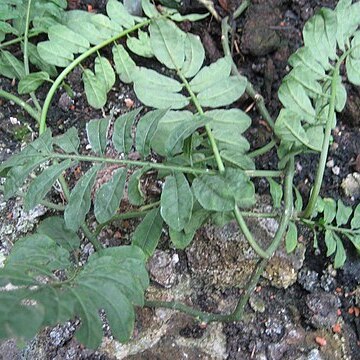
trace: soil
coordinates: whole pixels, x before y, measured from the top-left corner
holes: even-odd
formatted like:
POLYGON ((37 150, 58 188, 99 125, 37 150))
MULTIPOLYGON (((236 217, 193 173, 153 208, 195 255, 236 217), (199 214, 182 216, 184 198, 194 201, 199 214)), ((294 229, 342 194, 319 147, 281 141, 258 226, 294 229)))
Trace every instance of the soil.
MULTIPOLYGON (((351 247, 347 245, 348 259, 343 269, 336 271, 331 267, 331 259, 326 257, 322 236, 318 238, 320 249, 316 250, 312 247, 312 234, 306 229, 300 229, 304 254, 299 254, 287 271, 294 271, 293 276, 286 284, 275 281, 269 269, 251 298, 243 321, 229 324, 211 324, 206 327, 185 315, 161 309, 155 311, 148 309, 139 310, 133 339, 129 345, 122 346, 114 341, 105 324, 106 337, 99 351, 86 350, 73 337, 77 322, 72 322, 44 331, 22 350, 17 349, 13 341, 0 343, 0 359, 191 359, 261 359, 266 360, 301 359, 360 359, 360 317, 350 310, 360 306, 360 258, 351 247)), ((176 251, 169 247, 166 234, 149 266, 153 282, 148 294, 150 298, 183 300, 205 311, 230 311, 241 291, 237 282, 245 276, 239 268, 241 263, 247 274, 256 261, 244 262, 243 258, 232 258, 232 252, 242 241, 234 228, 215 230, 211 227, 204 227, 197 236, 197 243, 185 251, 176 251), (226 279, 217 276, 223 269, 226 279), (212 257, 218 251, 219 255, 212 257)), ((254 0, 251 6, 234 24, 233 55, 239 69, 265 98, 270 113, 276 118, 280 105, 276 94, 282 78, 289 70, 287 59, 302 43, 301 30, 305 21, 323 6, 334 8, 336 1, 294 0, 254 0)), ((360 192, 347 196, 343 190, 342 183, 347 176, 360 171, 360 90, 347 83, 348 97, 346 108, 338 117, 338 125, 334 132, 321 195, 341 199, 348 205, 358 204, 360 192)), ((102 117, 102 113, 88 106, 83 92, 80 70, 74 70, 67 79, 75 94, 74 99, 69 98, 63 89, 58 91, 49 113, 49 125, 55 134, 75 125, 81 132, 82 145, 86 152, 85 124, 91 119, 102 117)), ((19 150, 22 142, 30 139, 36 128, 33 120, 15 105, 0 99, 0 162, 19 150)), ((0 250, 6 255, 18 236, 32 230, 37 222, 46 215, 42 207, 27 216, 23 213, 20 199, 5 201, 0 198, 1 221, 0 250)), ((208 63, 222 56, 220 25, 211 17, 200 22, 183 24, 184 29, 200 35, 206 48, 208 63)), ((308 155, 296 159, 296 184, 303 197, 307 197, 313 180, 317 157, 308 155)), ((131 87, 117 82, 104 111, 114 110, 115 115, 126 111, 130 99, 135 107, 140 105, 131 87)), ((246 135, 254 150, 265 143, 272 137, 268 127, 254 107, 250 112, 254 124, 246 135)), ((108 247, 128 242, 136 222, 129 221, 102 232, 102 241, 108 247)), ((241 1, 236 0, 213 1, 221 17, 231 15, 241 1)), ((72 7, 86 9, 89 4, 97 12, 104 12, 105 0, 69 1, 72 7)), ((277 164, 274 151, 257 159, 257 169, 275 169, 277 164)), ((160 185, 151 176, 145 185, 145 190, 149 197, 157 197, 160 185)), ((9 91, 16 92, 16 86, 6 79, 0 77, 0 86, 9 91)), ((262 196, 269 191, 266 182, 259 180, 256 184, 258 193, 262 196)), ((184 11, 201 10, 195 1, 185 1, 184 11)), ((245 110, 251 103, 251 99, 244 98, 235 105, 245 110)), ((84 260, 92 250, 91 245, 84 241, 82 249, 84 260)), ((42 101, 48 89, 44 88, 39 96, 42 101)), ((68 178, 74 182, 74 175, 68 178)))

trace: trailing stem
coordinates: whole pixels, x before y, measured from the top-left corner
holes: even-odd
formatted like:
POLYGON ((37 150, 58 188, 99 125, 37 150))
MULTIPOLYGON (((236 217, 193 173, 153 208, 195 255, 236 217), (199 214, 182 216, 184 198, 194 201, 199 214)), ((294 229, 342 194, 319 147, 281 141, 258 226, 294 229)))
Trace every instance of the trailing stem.
POLYGON ((328 116, 325 129, 324 138, 323 142, 318 166, 315 180, 308 203, 306 207, 301 216, 301 217, 306 218, 310 218, 312 214, 316 204, 320 191, 323 179, 327 158, 331 134, 335 113, 336 90, 337 86, 337 77, 339 74, 341 64, 346 57, 350 51, 343 53, 339 60, 338 60, 334 69, 331 84, 331 90, 328 116))
POLYGON ((84 60, 91 55, 106 46, 130 33, 147 25, 152 21, 150 20, 146 20, 126 30, 125 30, 101 43, 91 48, 82 54, 78 57, 61 72, 52 85, 45 99, 42 111, 40 122, 40 126, 39 133, 41 134, 45 131, 46 127, 46 122, 48 110, 50 106, 53 97, 55 93, 58 88, 62 83, 66 76, 77 66, 84 60))

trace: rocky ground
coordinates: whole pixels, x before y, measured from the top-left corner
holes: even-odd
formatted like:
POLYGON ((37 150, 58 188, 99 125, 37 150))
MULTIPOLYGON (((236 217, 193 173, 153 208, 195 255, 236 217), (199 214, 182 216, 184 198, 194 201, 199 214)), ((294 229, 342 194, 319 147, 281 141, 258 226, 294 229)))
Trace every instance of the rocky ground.
MULTIPOLYGON (((330 260, 324 256, 323 238, 319 237, 320 251, 312 248, 312 234, 301 228, 300 246, 294 255, 287 256, 284 250, 280 248, 266 269, 264 276, 250 299, 243 322, 227 324, 215 323, 204 326, 188 316, 163 309, 143 309, 138 311, 134 336, 129 344, 122 345, 113 340, 105 322, 103 345, 95 352, 84 348, 72 337, 78 323, 70 322, 44 331, 22 349, 17 349, 13 341, 0 343, 0 359, 126 359, 193 360, 197 359, 322 360, 360 359, 360 259, 351 248, 347 248, 349 259, 342 270, 334 271, 330 260)), ((149 299, 178 300, 194 306, 204 311, 229 312, 234 308, 237 299, 257 260, 235 224, 231 223, 222 228, 206 224, 186 252, 169 248, 166 233, 159 249, 149 263, 152 284, 147 295, 149 299)), ((276 94, 281 80, 288 70, 287 57, 301 45, 301 30, 304 23, 320 6, 334 6, 337 1, 275 0, 267 1, 257 0, 237 22, 234 46, 234 56, 239 68, 265 97, 271 113, 276 115, 280 106, 276 94)), ((341 114, 330 151, 322 194, 341 199, 350 206, 358 203, 360 198, 360 139, 359 120, 360 104, 359 89, 348 86, 348 100, 345 111, 341 114)), ((63 90, 59 91, 49 115, 51 128, 56 132, 74 125, 83 130, 87 120, 101 116, 101 112, 89 108, 84 97, 79 72, 75 70, 68 78, 76 96, 74 100, 69 98, 63 90)), ((6 201, 0 196, 0 254, 7 254, 14 240, 35 229, 37 222, 50 214, 41 205, 29 213, 24 212, 20 198, 6 201)), ((24 113, 11 103, 0 102, 0 162, 19 149, 21 143, 35 131, 34 124, 24 113)), ((189 30, 200 35, 205 45, 209 62, 222 56, 220 40, 221 31, 218 23, 212 19, 206 19, 200 23, 188 24, 189 30)), ((297 159, 297 185, 303 196, 307 195, 314 176, 314 157, 308 156, 297 159)), ((106 111, 112 109, 118 112, 133 102, 136 107, 137 101, 131 87, 117 84, 117 90, 111 94, 106 111)), ((103 244, 116 245, 129 239, 134 223, 130 222, 112 227, 102 233, 103 244)), ((253 126, 247 135, 254 149, 266 142, 270 135, 268 128, 257 113, 252 111, 253 126)), ((277 228, 275 220, 260 220, 249 221, 249 226, 260 243, 266 243, 277 228)), ((215 1, 217 11, 223 16, 228 15, 241 1, 215 1)), ((259 159, 258 168, 274 168, 276 164, 275 153, 270 153, 259 159)), ((259 193, 258 203, 266 207, 269 202, 265 194, 268 190, 265 182, 259 181, 256 186, 259 193)), ((73 6, 85 7, 90 3, 96 11, 103 11, 104 1, 75 1, 73 6)), ((92 250, 91 245, 84 242, 81 248, 85 259, 92 250)), ((9 81, 1 78, 0 85, 7 89, 15 89, 9 81)), ((149 182, 148 194, 156 194, 156 183, 149 182)), ((237 104, 242 108, 250 104, 246 98, 237 104)))

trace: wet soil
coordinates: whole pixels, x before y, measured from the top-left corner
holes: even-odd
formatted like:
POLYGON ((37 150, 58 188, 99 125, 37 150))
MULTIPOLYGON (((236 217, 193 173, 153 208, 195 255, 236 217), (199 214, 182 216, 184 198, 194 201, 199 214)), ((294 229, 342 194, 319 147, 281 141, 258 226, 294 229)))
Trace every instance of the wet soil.
MULTIPOLYGON (((45 331, 28 346, 26 351, 16 351, 12 342, 0 345, 0 359, 22 358, 31 359, 112 359, 116 358, 137 359, 308 359, 360 359, 360 316, 348 310, 360 305, 360 259, 351 247, 347 246, 348 260, 342 270, 334 271, 330 259, 325 257, 323 238, 319 237, 319 251, 312 248, 313 234, 302 228, 301 238, 306 250, 305 258, 293 284, 285 289, 263 278, 247 307, 245 321, 206 328, 187 316, 146 309, 139 311, 134 341, 147 329, 164 329, 155 320, 161 316, 168 327, 159 336, 157 342, 136 354, 120 356, 111 341, 96 352, 84 348, 72 337, 77 324, 71 323, 45 331), (208 344, 210 351, 198 345, 202 342, 208 344), (222 350, 209 346, 217 343, 222 345, 222 350), (215 341, 207 340, 216 333, 215 341), (189 340, 198 340, 193 346, 189 340), (326 339, 325 345, 318 339, 326 339)), ((337 1, 293 0, 255 0, 249 9, 233 23, 233 55, 238 67, 264 97, 271 114, 276 118, 280 105, 276 94, 282 78, 289 70, 286 59, 302 44, 301 30, 305 21, 323 6, 334 7, 337 1)), ((185 252, 170 250, 165 236, 161 243, 159 258, 168 260, 166 270, 155 269, 154 282, 150 295, 167 296, 164 288, 171 277, 172 293, 185 288, 192 295, 186 300, 205 311, 230 311, 241 291, 230 282, 222 286, 207 277, 206 266, 201 272, 190 256, 193 248, 185 252)), ((360 195, 346 196, 341 185, 347 175, 360 171, 360 99, 360 91, 347 83, 348 100, 345 110, 339 116, 338 125, 334 132, 321 194, 341 199, 350 206, 359 203, 360 195)), ((76 96, 70 99, 62 88, 56 95, 49 113, 49 125, 55 134, 74 126, 81 130, 82 145, 85 150, 85 125, 90 119, 102 117, 102 113, 88 106, 83 92, 80 70, 74 70, 67 79, 76 96)), ((0 99, 0 162, 19 150, 21 142, 31 137, 36 128, 34 121, 16 106, 0 99)), ((181 25, 187 30, 199 35, 205 45, 208 63, 222 56, 220 25, 213 19, 208 18, 200 22, 181 25)), ((296 159, 296 184, 303 197, 307 198, 313 179, 317 156, 307 155, 296 159)), ((105 108, 107 114, 111 108, 117 114, 127 111, 130 98, 136 108, 139 104, 131 87, 117 82, 105 108)), ((253 123, 246 135, 254 149, 266 143, 272 137, 268 127, 253 107, 250 111, 253 123)), ((129 221, 110 228, 102 234, 104 243, 110 247, 127 242, 136 223, 129 221)), ((222 17, 231 15, 241 1, 235 0, 214 1, 216 9, 222 17)), ((257 159, 257 169, 275 169, 277 164, 276 155, 273 151, 257 159)), ((1 226, 11 226, 12 217, 7 217, 17 206, 17 202, 11 201, 0 207, 2 217, 1 226)), ((95 11, 103 12, 106 0, 84 1, 71 1, 71 6, 84 9, 90 4, 95 11)), ((144 187, 149 195, 156 197, 160 185, 151 177, 144 187)), ((0 77, 0 86, 9 91, 16 92, 16 85, 0 77)), ((267 182, 259 180, 256 184, 258 194, 268 193, 267 182)), ((244 98, 235 105, 245 110, 251 104, 251 99, 244 98)), ((199 10, 199 5, 192 1, 187 1, 185 11, 199 10)), ((208 228, 199 234, 199 247, 209 233, 208 228)), ((45 98, 47 89, 45 87, 39 95, 40 101, 45 98)), ((3 238, 0 249, 6 253, 8 249, 3 238)), ((69 180, 75 181, 74 174, 69 174, 69 180)), ((220 268, 224 265, 220 263, 214 265, 220 268)), ((85 167, 73 171, 82 172, 85 167)), ((83 249, 89 246, 84 242, 83 249)))

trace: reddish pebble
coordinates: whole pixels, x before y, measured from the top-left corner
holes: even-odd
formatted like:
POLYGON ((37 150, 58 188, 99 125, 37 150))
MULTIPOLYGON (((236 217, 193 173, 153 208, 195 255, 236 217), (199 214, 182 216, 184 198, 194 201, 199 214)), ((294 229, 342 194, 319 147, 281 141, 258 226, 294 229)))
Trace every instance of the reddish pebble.
POLYGON ((323 337, 317 336, 315 339, 315 341, 318 345, 322 347, 322 346, 326 346, 326 342, 327 343, 325 338, 323 337))
POLYGON ((341 309, 337 309, 337 316, 341 316, 342 312, 341 309))
POLYGON ((338 323, 337 323, 333 325, 332 328, 333 332, 339 334, 341 331, 341 325, 338 323))

